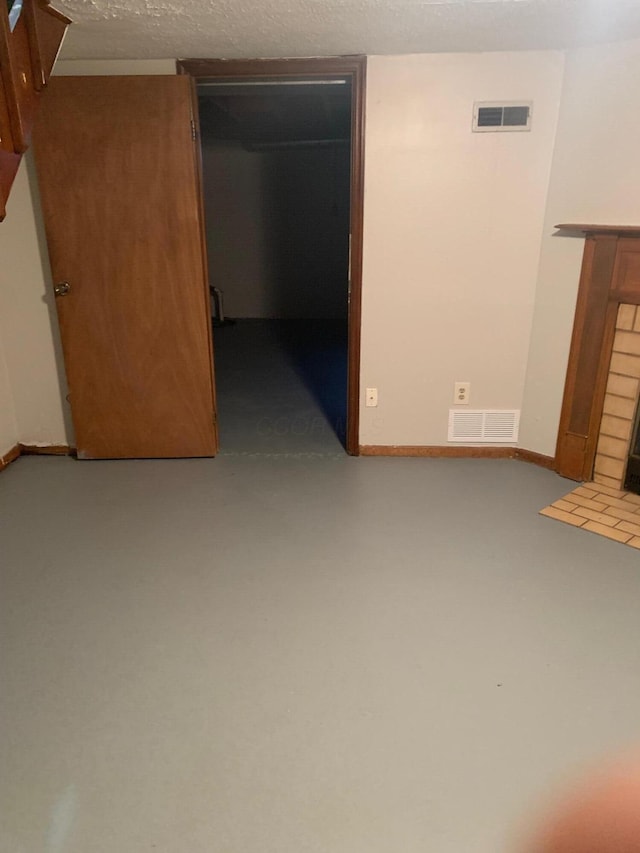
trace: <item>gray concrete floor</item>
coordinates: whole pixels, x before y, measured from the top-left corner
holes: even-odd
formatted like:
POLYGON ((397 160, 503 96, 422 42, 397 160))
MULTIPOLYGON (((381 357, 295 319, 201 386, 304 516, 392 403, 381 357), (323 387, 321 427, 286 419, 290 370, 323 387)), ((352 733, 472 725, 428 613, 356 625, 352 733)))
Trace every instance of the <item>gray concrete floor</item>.
POLYGON ((345 853, 492 853, 515 849, 514 838, 548 796, 596 757, 638 741, 640 733, 640 562, 637 551, 539 516, 536 512, 568 490, 569 484, 546 471, 516 461, 355 459, 344 456, 238 456, 207 460, 80 462, 65 458, 21 458, 0 475, 2 779, 0 849, 5 853, 345 853))

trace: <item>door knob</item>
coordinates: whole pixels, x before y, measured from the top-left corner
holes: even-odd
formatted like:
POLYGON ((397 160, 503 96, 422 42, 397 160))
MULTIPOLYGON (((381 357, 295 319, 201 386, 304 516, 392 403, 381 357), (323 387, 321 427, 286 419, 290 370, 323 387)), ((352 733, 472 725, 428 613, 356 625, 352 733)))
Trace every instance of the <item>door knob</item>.
POLYGON ((56 296, 64 296, 70 291, 70 285, 67 281, 63 281, 54 286, 54 292, 56 296))

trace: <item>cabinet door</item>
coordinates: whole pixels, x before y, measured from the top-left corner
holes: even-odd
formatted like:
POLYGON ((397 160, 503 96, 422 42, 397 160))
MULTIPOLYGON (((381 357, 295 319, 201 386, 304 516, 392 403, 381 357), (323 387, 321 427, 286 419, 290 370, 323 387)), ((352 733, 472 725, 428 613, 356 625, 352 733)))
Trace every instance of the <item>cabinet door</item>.
POLYGON ((48 0, 24 0, 20 15, 12 28, 4 0, 0 0, 0 221, 4 218, 7 199, 20 162, 20 156, 29 146, 31 130, 40 98, 58 53, 64 35, 70 20, 50 7, 48 0))
POLYGON ((11 124, 6 96, 5 87, 1 76, 0 78, 0 150, 3 151, 13 152, 13 137, 11 131, 11 124))
MULTIPOLYGON (((3 75, 14 149, 18 153, 23 153, 28 146, 30 132, 38 100, 38 94, 34 82, 29 35, 24 11, 18 20, 14 29, 7 37, 8 47, 8 70, 3 75)), ((6 34, 8 24, 6 14, 3 20, 6 34)))

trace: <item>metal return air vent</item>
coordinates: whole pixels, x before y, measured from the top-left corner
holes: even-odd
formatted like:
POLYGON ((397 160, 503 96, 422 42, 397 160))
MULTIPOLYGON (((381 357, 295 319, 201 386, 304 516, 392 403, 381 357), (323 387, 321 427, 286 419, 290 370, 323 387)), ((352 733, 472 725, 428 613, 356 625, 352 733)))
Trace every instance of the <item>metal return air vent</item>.
POLYGON ((531 127, 532 102, 476 102, 474 106, 473 119, 473 132, 494 132, 529 131, 531 127))
POLYGON ((507 443, 516 442, 518 437, 520 410, 469 410, 449 409, 448 441, 453 442, 478 443, 507 443))

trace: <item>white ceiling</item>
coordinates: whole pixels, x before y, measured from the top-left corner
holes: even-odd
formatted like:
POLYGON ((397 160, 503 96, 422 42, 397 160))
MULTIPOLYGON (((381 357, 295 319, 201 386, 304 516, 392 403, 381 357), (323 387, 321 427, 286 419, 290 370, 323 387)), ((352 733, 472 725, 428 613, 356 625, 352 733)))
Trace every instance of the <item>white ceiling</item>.
POLYGON ((640 0, 190 0, 53 0, 53 5, 70 15, 73 21, 61 58, 273 57, 354 54, 383 54, 559 48, 640 36, 640 0))

